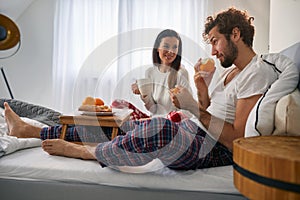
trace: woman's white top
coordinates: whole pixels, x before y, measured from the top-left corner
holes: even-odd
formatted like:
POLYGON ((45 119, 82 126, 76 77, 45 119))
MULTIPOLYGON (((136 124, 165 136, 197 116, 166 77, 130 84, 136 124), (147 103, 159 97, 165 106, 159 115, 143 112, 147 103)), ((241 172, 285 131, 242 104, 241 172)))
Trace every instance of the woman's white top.
MULTIPOLYGON (((157 108, 156 113, 151 113, 154 115, 163 115, 167 114, 171 111, 176 110, 178 110, 172 103, 170 98, 169 91, 172 88, 169 88, 168 83, 168 77, 170 73, 170 71, 164 73, 164 72, 159 71, 158 67, 154 66, 147 69, 145 74, 146 78, 150 78, 153 82, 153 90, 152 97, 154 101, 157 108)), ((183 87, 188 88, 189 91, 191 91, 188 72, 187 71, 183 66, 181 66, 177 74, 177 80, 176 85, 179 86, 179 85, 183 87)))

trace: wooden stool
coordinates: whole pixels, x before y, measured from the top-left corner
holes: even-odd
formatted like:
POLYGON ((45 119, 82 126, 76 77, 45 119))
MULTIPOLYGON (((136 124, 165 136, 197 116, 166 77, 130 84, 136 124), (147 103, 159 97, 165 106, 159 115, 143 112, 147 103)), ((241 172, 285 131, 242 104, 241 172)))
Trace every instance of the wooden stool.
POLYGON ((257 136, 259 137, 242 138, 235 140, 233 144, 234 176, 234 182, 235 186, 242 194, 251 199, 267 200, 274 199, 282 200, 287 199, 300 199, 300 137, 280 136, 257 136))

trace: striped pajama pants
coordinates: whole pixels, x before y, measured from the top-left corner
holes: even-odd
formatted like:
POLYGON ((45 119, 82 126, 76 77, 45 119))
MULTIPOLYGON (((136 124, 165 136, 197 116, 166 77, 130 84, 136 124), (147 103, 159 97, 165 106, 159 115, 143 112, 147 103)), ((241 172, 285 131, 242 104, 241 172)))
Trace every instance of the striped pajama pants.
MULTIPOLYGON (((152 119, 140 121, 130 121, 126 122, 119 128, 119 132, 117 137, 110 141, 111 128, 99 127, 74 126, 67 129, 66 140, 71 141, 94 142, 98 143, 95 153, 98 160, 102 166, 141 166, 151 161, 156 158, 160 159, 164 165, 172 169, 184 170, 222 166, 233 164, 232 153, 226 147, 212 138, 192 121, 186 119, 178 123, 175 123, 165 118, 152 118, 152 119)), ((41 139, 46 139, 59 138, 61 130, 61 126, 55 126, 42 129, 41 134, 41 139)))

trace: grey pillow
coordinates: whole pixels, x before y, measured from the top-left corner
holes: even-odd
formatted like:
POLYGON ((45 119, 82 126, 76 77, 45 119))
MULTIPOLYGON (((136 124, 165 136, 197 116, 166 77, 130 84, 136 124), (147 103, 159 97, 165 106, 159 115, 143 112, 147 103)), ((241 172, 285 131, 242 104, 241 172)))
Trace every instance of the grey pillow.
POLYGON ((5 103, 3 102, 8 102, 8 103, 13 110, 21 117, 25 117, 36 120, 42 123, 46 124, 50 126, 54 126, 59 124, 59 117, 61 113, 45 107, 38 105, 33 104, 19 100, 13 99, 2 99, 4 98, 0 99, 0 107, 4 108, 3 104, 5 103))

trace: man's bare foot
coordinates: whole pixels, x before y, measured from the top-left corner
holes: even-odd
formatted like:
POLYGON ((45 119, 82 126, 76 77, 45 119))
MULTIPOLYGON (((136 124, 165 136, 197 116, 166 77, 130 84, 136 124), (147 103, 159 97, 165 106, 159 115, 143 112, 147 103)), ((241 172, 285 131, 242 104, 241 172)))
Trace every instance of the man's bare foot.
POLYGON ((31 137, 40 138, 40 131, 41 129, 37 127, 35 127, 24 122, 10 107, 7 102, 4 102, 4 109, 5 107, 4 113, 6 122, 8 127, 9 133, 10 136, 14 136, 22 138, 27 138, 31 137))
POLYGON ((60 139, 47 139, 42 142, 42 146, 43 150, 52 155, 62 156, 75 158, 79 158, 87 160, 96 160, 95 153, 94 154, 95 148, 95 147, 86 146, 80 145, 73 143, 60 139))

